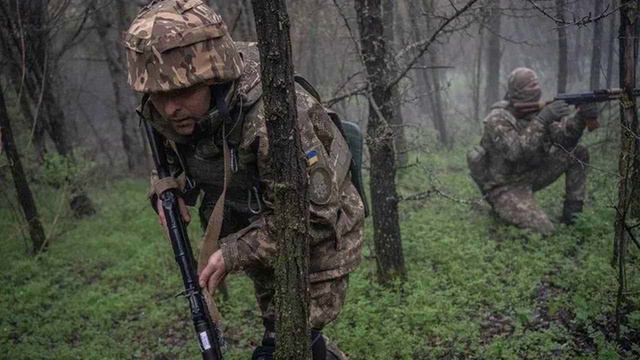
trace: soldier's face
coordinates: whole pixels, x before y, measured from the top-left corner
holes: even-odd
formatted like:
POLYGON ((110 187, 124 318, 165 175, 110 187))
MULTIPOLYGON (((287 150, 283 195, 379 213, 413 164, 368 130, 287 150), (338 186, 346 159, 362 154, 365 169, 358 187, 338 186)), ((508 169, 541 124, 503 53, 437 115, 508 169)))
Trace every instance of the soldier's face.
POLYGON ((194 131, 197 121, 205 115, 209 109, 211 98, 210 88, 205 84, 177 90, 152 94, 150 98, 153 105, 163 118, 169 121, 174 131, 180 135, 191 135, 194 131))

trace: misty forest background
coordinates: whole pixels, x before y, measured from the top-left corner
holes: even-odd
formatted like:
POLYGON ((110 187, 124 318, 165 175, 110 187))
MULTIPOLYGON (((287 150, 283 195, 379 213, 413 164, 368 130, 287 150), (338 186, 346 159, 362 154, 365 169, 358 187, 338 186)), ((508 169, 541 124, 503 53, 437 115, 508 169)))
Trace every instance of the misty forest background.
MULTIPOLYGON (((347 302, 339 318, 324 331, 353 359, 632 359, 640 357, 640 286, 638 228, 638 124, 635 104, 612 102, 601 106, 600 129, 582 137, 592 158, 587 206, 573 227, 560 226, 555 235, 545 238, 505 225, 494 218, 468 175, 464 153, 479 141, 486 108, 504 95, 507 74, 516 67, 527 66, 539 72, 545 100, 560 92, 584 92, 593 89, 635 85, 639 1, 565 0, 424 0, 371 1, 353 0, 301 0, 288 2, 295 69, 317 87, 325 103, 345 119, 360 124, 371 146, 380 134, 393 134, 392 161, 377 163, 385 154, 377 147, 365 158, 366 182, 391 189, 386 198, 398 204, 399 232, 392 237, 403 250, 385 266, 376 242, 380 235, 394 232, 368 217, 363 264, 351 276, 347 302), (387 44, 380 63, 368 52, 364 34, 378 34, 387 44), (378 5, 380 28, 368 28, 362 20, 362 7, 378 5)), ((146 199, 150 162, 135 110, 138 100, 126 84, 126 70, 120 36, 145 1, 105 0, 0 1, 0 115, 4 153, 0 160, 0 358, 21 359, 199 359, 185 300, 175 296, 182 288, 171 250, 146 199)), ((243 276, 230 276, 227 295, 217 295, 227 346, 226 358, 247 359, 263 334, 250 280, 243 276)), ((250 0, 226 1, 208 1, 222 13, 235 41, 257 41, 250 0)), ((564 185, 562 179, 537 195, 542 205, 554 219, 560 215, 564 185)), ((199 224, 191 224, 189 231, 195 245, 201 234, 199 224)), ((369 196, 372 207, 381 205, 369 196)))

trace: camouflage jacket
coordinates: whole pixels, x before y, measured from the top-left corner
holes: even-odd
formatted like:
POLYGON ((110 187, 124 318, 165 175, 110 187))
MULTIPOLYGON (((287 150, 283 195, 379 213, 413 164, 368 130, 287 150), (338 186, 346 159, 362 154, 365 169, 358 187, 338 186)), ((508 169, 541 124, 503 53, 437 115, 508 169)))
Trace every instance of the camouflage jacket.
POLYGON ((502 185, 529 181, 535 175, 535 171, 548 160, 549 155, 555 151, 571 151, 577 144, 583 132, 586 123, 577 113, 545 126, 535 118, 535 113, 525 118, 516 118, 510 110, 506 101, 500 101, 492 106, 490 112, 484 120, 484 132, 479 146, 468 159, 472 177, 484 193, 502 185))
MULTIPOLYGON (((364 207, 356 189, 351 182, 349 168, 351 157, 347 143, 321 104, 301 87, 296 84, 297 104, 297 113, 302 145, 306 154, 314 154, 308 163, 309 183, 311 241, 310 246, 310 281, 315 282, 340 277, 354 270, 360 261, 363 238, 364 207)), ((228 271, 271 269, 275 254, 275 240, 271 237, 273 196, 273 178, 269 161, 270 153, 262 99, 259 68, 259 55, 256 45, 237 43, 244 62, 244 73, 234 86, 234 95, 231 101, 231 116, 243 117, 241 139, 238 149, 238 171, 233 174, 227 190, 220 246, 228 271)), ((197 185, 185 193, 185 199, 189 205, 194 205, 196 196, 201 195, 200 214, 201 222, 205 224, 222 189, 223 179, 223 158, 219 136, 214 135, 194 140, 179 138, 171 143, 180 155, 173 158, 177 173, 186 168, 186 174, 197 185)), ((144 118, 150 118, 154 127, 162 132, 165 128, 159 125, 162 121, 149 102, 142 111, 144 118)))

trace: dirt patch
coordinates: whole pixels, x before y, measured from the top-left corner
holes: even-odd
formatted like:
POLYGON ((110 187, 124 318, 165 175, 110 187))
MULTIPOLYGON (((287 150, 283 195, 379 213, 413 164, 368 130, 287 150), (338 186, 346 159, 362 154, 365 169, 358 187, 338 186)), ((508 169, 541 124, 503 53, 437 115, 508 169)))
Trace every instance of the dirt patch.
POLYGON ((553 298, 557 297, 566 292, 566 290, 555 285, 546 278, 537 288, 535 294, 535 304, 534 313, 531 321, 527 324, 527 328, 534 330, 541 330, 549 328, 551 323, 557 323, 565 327, 569 327, 575 316, 569 309, 562 308, 551 310, 550 303, 553 298))
MULTIPOLYGON (((634 328, 628 324, 628 320, 624 315, 620 325, 626 329, 626 331, 622 332, 618 342, 616 338, 616 314, 613 312, 609 312, 598 318, 594 325, 594 327, 600 331, 604 335, 606 340, 612 342, 617 342, 620 348, 620 353, 631 359, 636 359, 640 358, 640 354, 637 350, 640 345, 640 328, 634 328)), ((626 303, 622 308, 622 314, 628 314, 639 310, 639 306, 634 304, 626 303)))
MULTIPOLYGON (((527 324, 527 328, 533 331, 547 330, 552 324, 565 328, 572 338, 571 356, 587 356, 597 354, 599 350, 594 337, 597 333, 601 333, 608 342, 617 344, 619 356, 624 359, 640 359, 640 354, 637 349, 640 345, 640 328, 633 328, 628 322, 627 318, 623 315, 622 326, 626 329, 617 340, 616 335, 616 317, 614 312, 603 313, 587 325, 576 322, 574 313, 571 308, 561 307, 553 307, 553 299, 561 296, 569 291, 551 282, 549 273, 535 290, 535 310, 531 321, 527 324)), ((629 314, 640 309, 640 304, 628 303, 623 306, 622 314, 629 314)))
POLYGON ((481 344, 487 344, 491 342, 493 338, 499 337, 508 336, 512 334, 514 330, 513 320, 500 314, 488 314, 482 322, 480 326, 481 336, 481 344))

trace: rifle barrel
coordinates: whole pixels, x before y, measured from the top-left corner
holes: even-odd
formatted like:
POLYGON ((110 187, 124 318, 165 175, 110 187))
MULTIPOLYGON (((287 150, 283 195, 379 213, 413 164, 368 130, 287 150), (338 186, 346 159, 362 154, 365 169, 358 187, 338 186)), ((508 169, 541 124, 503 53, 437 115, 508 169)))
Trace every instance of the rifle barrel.
MULTIPOLYGON (((615 100, 622 98, 625 94, 623 89, 619 88, 614 88, 610 89, 605 89, 595 90, 591 92, 577 93, 569 94, 571 93, 558 94, 553 100, 563 100, 569 104, 574 105, 597 102, 603 102, 615 100)), ((636 97, 640 97, 640 89, 632 89, 632 96, 636 97)))

